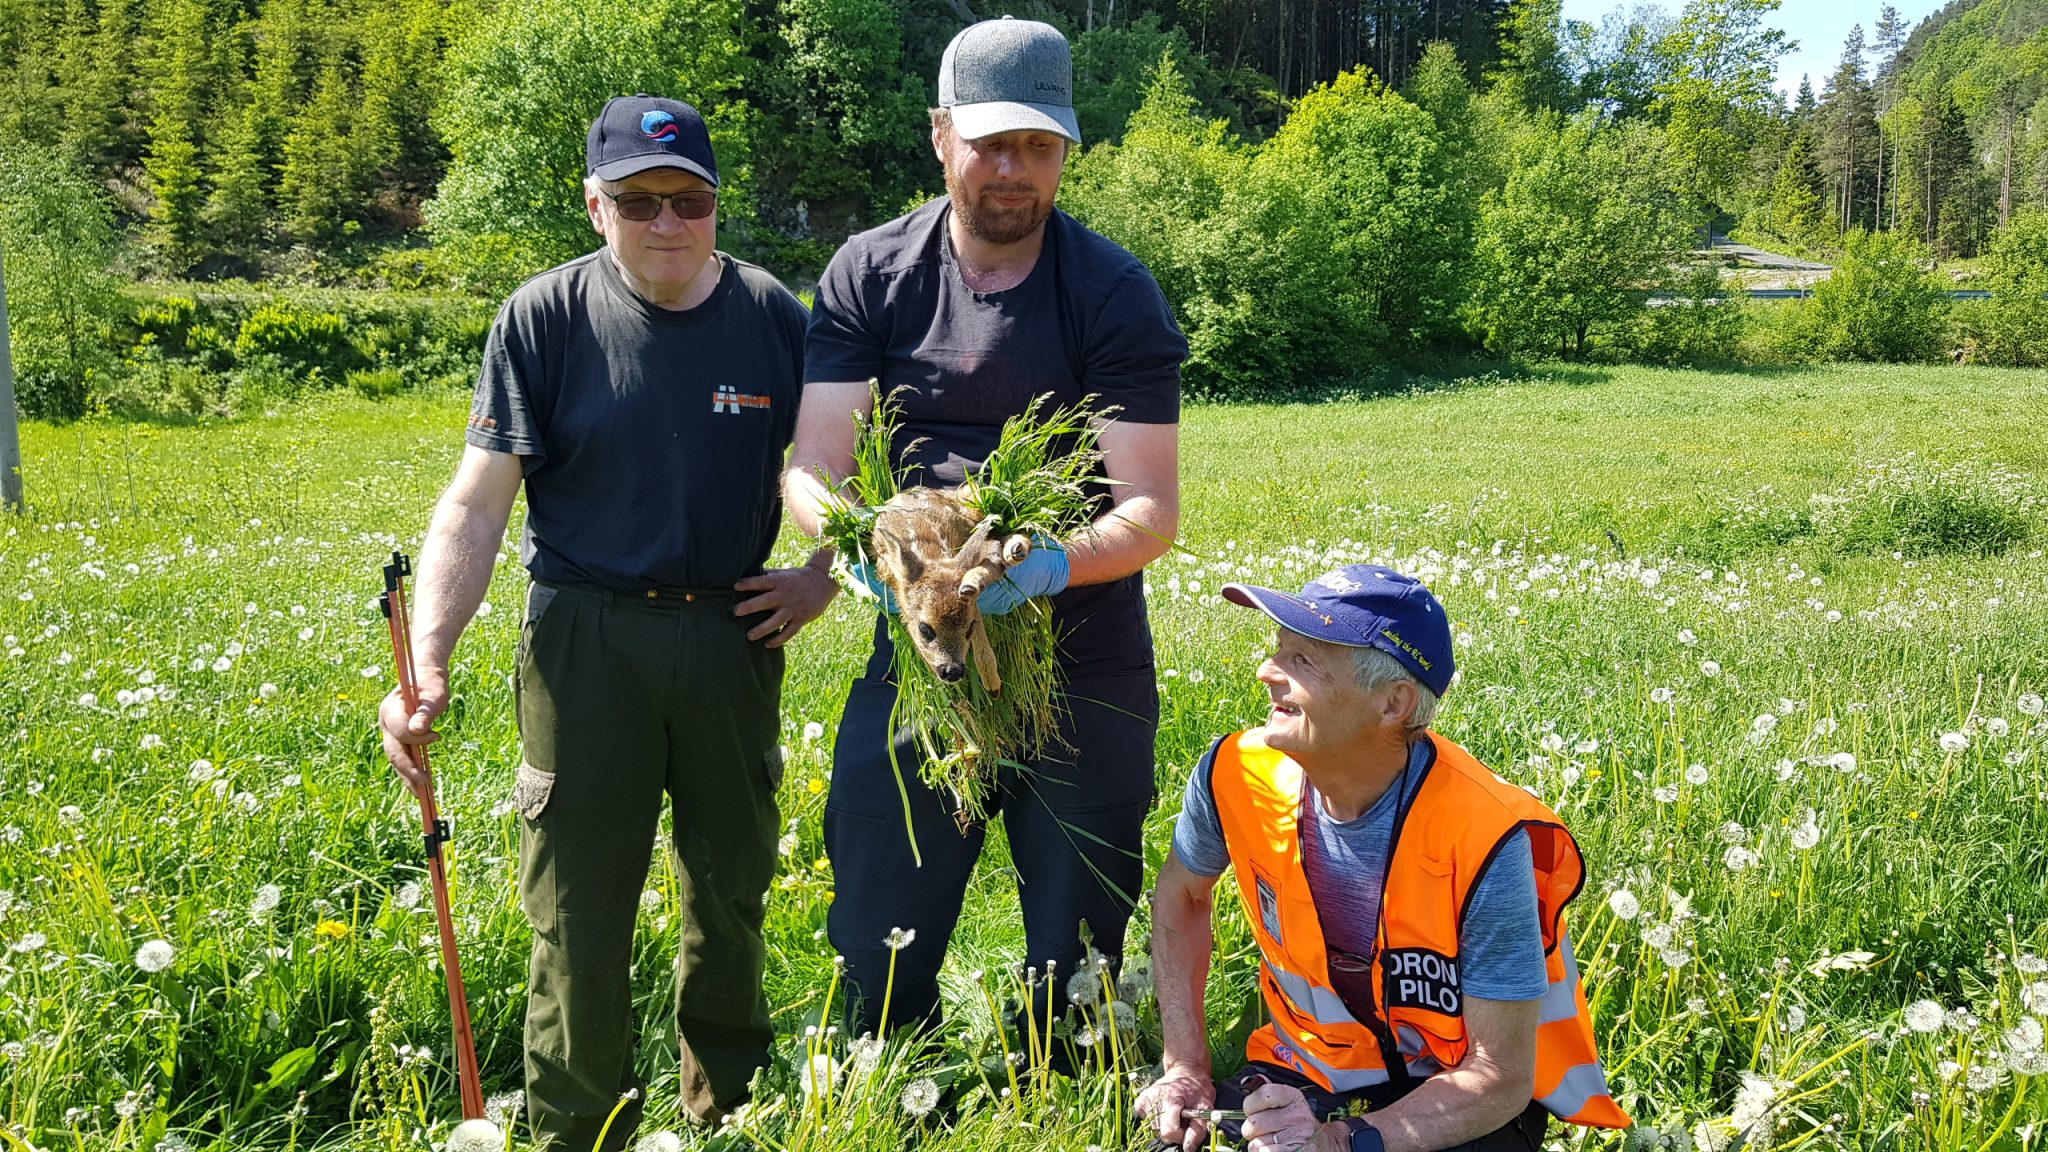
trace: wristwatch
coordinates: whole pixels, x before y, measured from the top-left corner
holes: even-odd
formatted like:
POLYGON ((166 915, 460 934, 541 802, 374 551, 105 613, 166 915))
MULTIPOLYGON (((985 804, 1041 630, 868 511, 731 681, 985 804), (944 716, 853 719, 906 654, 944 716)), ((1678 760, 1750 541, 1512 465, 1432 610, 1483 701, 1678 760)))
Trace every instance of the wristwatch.
POLYGON ((1349 1152, 1384 1152, 1384 1142, 1382 1134, 1363 1117, 1347 1116, 1341 1120, 1349 1130, 1349 1152))

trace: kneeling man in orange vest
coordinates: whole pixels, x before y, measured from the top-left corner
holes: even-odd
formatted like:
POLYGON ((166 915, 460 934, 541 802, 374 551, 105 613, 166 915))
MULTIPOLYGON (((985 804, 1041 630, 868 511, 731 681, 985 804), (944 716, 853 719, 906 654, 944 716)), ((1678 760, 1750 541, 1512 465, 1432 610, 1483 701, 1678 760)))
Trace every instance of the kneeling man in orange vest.
POLYGON ((1193 772, 1170 854, 1156 882, 1152 951, 1165 1040, 1164 1073, 1137 1101, 1163 1145, 1195 1150, 1207 1139, 1211 1109, 1242 1110, 1243 1121, 1216 1118, 1226 1137, 1256 1152, 1435 1152, 1529 1152, 1539 1146, 1549 1119, 1616 1129, 1631 1123, 1609 1093, 1562 915, 1586 878, 1580 850, 1555 813, 1428 726, 1453 676, 1452 636, 1443 607, 1422 583, 1384 567, 1357 564, 1312 580, 1299 595, 1233 583, 1224 598, 1266 612, 1279 626, 1274 650, 1257 672, 1272 699, 1265 725, 1221 738, 1193 772), (1202 1007, 1212 943, 1213 889, 1229 866, 1261 951, 1260 987, 1270 1020, 1249 1037, 1246 1068, 1224 1082, 1213 1081, 1202 1007))

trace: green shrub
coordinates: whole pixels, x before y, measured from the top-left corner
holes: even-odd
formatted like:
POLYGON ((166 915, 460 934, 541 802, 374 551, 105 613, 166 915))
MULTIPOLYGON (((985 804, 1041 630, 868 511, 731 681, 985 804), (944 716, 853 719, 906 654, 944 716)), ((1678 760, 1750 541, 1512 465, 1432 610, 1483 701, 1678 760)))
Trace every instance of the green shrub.
POLYGON ((1813 297, 1800 308, 1802 341, 1815 359, 1914 362, 1938 359, 1946 350, 1949 307, 1946 291, 1932 273, 1932 256, 1923 245, 1906 236, 1859 231, 1846 235, 1841 256, 1829 278, 1816 285, 1813 297))
POLYGON ((1985 280, 1994 298, 1970 307, 1964 315, 1970 320, 1977 346, 1976 358, 1989 363, 2019 366, 2048 365, 2048 209, 2030 208, 2017 212, 2005 227, 1996 231, 1985 260, 1985 280))
POLYGON ((398 395, 407 388, 406 374, 397 368, 376 368, 350 371, 346 374, 346 383, 350 389, 369 398, 379 400, 398 395))
POLYGON ((1614 347, 1619 356, 1632 361, 1678 365, 1726 364, 1739 361, 1748 325, 1746 301, 1737 288, 1725 282, 1720 269, 1713 264, 1696 264, 1668 278, 1662 286, 1663 299, 1639 312, 1632 324, 1616 332, 1614 347))
POLYGON ((1995 465, 1985 468, 1927 462, 1910 456, 1869 466, 1858 481, 1813 499, 1813 522, 1819 534, 1838 550, 1922 556, 1945 554, 1999 554, 2029 537, 2048 509, 2048 503, 2031 477, 1995 465))
POLYGON ((259 306, 241 325, 233 347, 238 361, 243 362, 270 357, 287 369, 332 377, 347 369, 355 354, 349 343, 347 320, 337 312, 312 310, 281 301, 259 306))
POLYGON ((111 206, 104 190, 54 152, 10 146, 0 149, 0 253, 4 253, 12 359, 16 374, 16 400, 22 412, 32 418, 70 421, 86 414, 93 394, 117 365, 115 330, 124 312, 117 282, 107 269, 118 247, 111 206))
POLYGON ((1723 498, 1702 523, 1685 533, 1680 541, 1687 554, 1722 566, 1756 553, 1773 551, 1814 533, 1813 516, 1809 508, 1778 503, 1770 486, 1763 486, 1753 494, 1723 498))

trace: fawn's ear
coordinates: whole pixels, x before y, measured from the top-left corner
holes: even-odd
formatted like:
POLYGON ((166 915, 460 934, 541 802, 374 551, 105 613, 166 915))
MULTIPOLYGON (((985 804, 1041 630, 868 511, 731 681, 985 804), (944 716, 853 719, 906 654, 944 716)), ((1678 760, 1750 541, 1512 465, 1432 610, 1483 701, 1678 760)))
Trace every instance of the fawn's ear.
POLYGON ((923 566, 915 552, 892 534, 877 524, 871 536, 876 555, 875 559, 877 571, 885 580, 906 586, 914 583, 922 576, 923 566))

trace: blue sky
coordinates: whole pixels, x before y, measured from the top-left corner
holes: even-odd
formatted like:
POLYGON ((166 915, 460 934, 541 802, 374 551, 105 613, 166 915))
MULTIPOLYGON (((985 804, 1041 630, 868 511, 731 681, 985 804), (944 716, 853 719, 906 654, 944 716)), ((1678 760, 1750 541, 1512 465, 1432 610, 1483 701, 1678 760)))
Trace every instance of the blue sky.
MULTIPOLYGON (((1810 75, 1816 94, 1823 90, 1825 79, 1836 68, 1849 27, 1861 23, 1868 38, 1876 23, 1883 0, 1785 0, 1774 15, 1776 23, 1798 47, 1779 60, 1778 88, 1789 96, 1798 87, 1802 73, 1810 75)), ((1565 19, 1584 20, 1596 24, 1620 5, 1615 0, 1562 0, 1565 19)), ((1909 29, 1942 6, 1943 0, 1892 0, 1909 29)), ((1674 14, 1682 8, 1682 0, 1648 4, 1674 14)), ((1624 6, 1633 9, 1639 5, 1632 0, 1624 6)))

